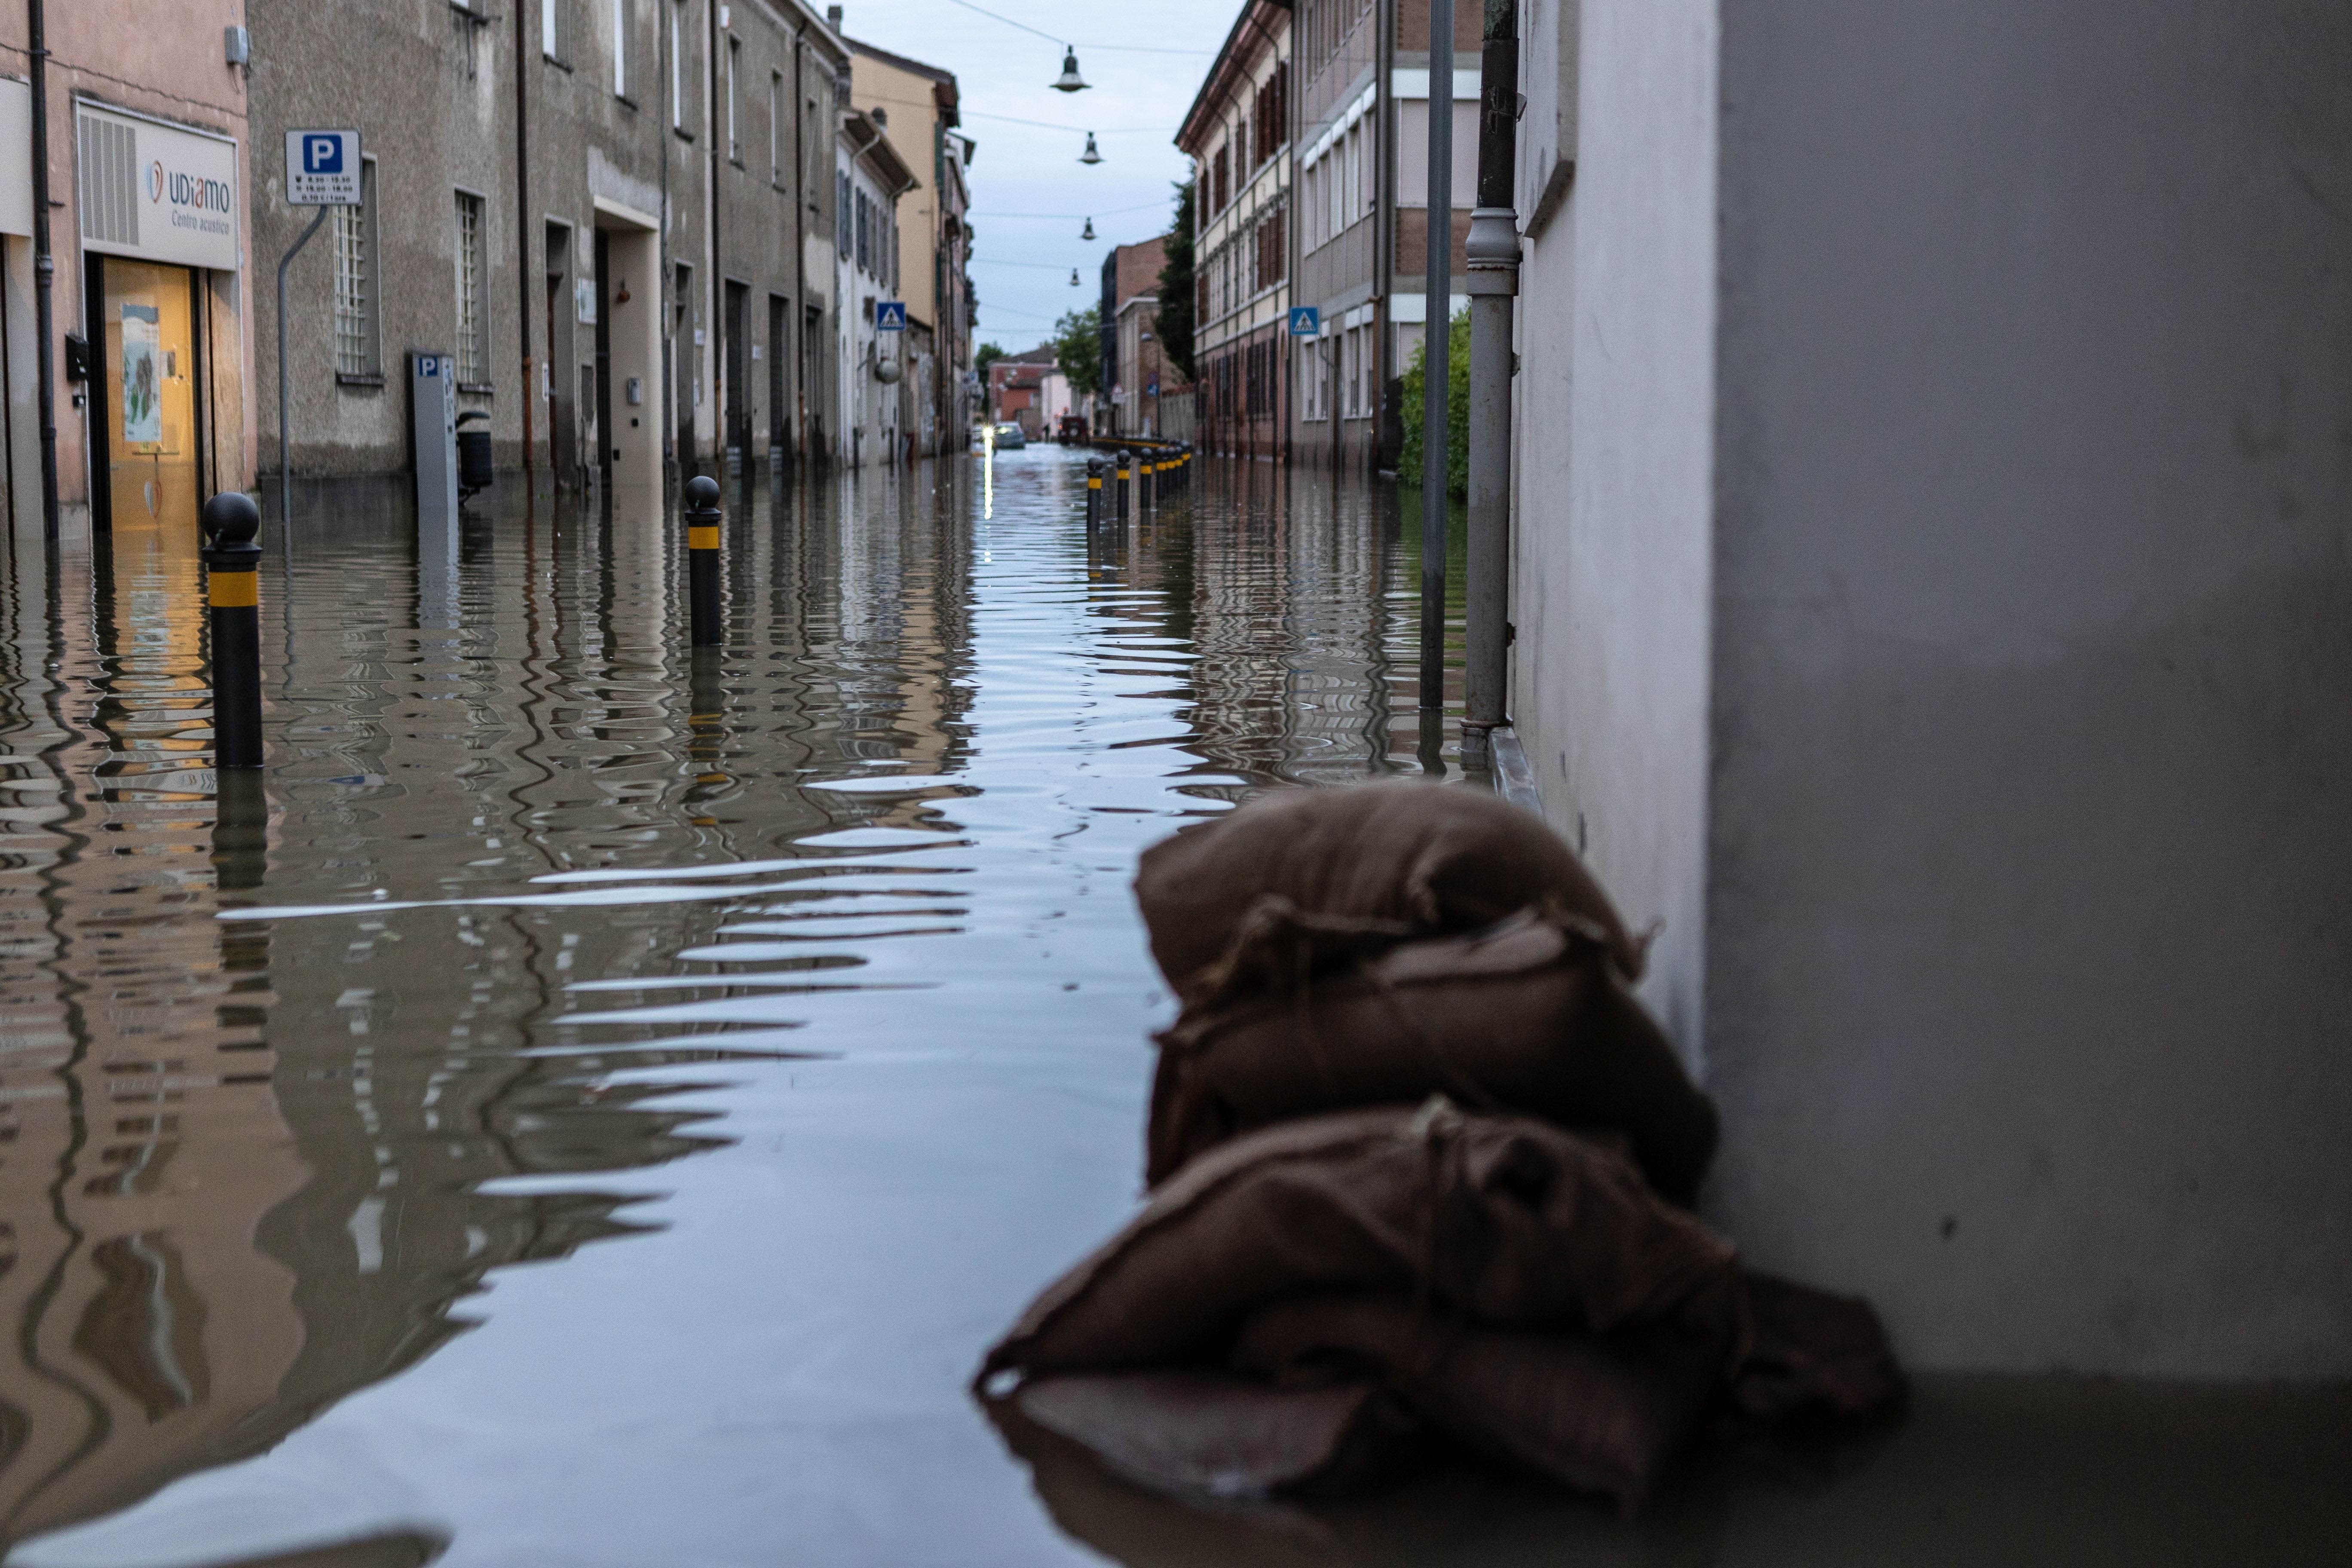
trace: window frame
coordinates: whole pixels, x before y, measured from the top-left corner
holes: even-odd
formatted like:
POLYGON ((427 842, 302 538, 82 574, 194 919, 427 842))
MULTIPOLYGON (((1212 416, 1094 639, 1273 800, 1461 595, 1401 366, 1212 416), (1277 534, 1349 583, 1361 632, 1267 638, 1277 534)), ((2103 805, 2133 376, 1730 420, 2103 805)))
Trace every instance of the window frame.
POLYGON ((380 238, 376 210, 377 161, 372 154, 362 156, 361 202, 356 207, 338 206, 333 223, 334 265, 331 310, 336 380, 341 385, 383 386, 380 238), (344 361, 344 308, 345 214, 355 211, 361 266, 359 352, 357 363, 347 367, 344 361))
POLYGON ((611 0, 611 16, 613 25, 612 82, 614 96, 625 103, 633 103, 629 96, 628 64, 631 22, 632 0, 611 0))
POLYGON ((453 267, 457 382, 459 391, 488 392, 494 384, 490 374, 490 305, 488 281, 488 202, 482 193, 455 186, 453 210, 453 267), (471 258, 467 255, 467 213, 473 216, 471 258), (471 288, 473 325, 469 339, 467 324, 468 284, 471 288))

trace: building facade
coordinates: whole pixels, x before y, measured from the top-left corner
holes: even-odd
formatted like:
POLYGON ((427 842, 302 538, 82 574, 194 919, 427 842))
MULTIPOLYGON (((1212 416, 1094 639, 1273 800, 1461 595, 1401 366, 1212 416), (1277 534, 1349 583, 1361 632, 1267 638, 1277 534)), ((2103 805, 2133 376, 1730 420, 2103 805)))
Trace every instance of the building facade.
POLYGON ((852 102, 873 114, 917 183, 897 209, 904 255, 899 278, 912 344, 909 424, 919 455, 961 450, 969 443, 971 403, 965 390, 972 366, 974 308, 969 275, 969 187, 965 174, 977 144, 961 130, 960 90, 953 73, 852 39, 852 102))
POLYGON ((1193 359, 1200 387, 1195 401, 1200 439, 1209 450, 1255 457, 1283 456, 1291 432, 1294 381, 1286 317, 1293 256, 1292 7, 1267 0, 1246 0, 1181 128, 1176 142, 1193 161, 1196 291, 1193 359))
POLYGON ((1756 1266, 1869 1294, 1908 1363, 1932 1369, 2317 1382, 2352 1374, 2352 966, 2345 963, 2352 660, 2346 658, 2352 412, 2352 16, 2296 0, 2147 4, 2122 31, 2089 12, 2005 0, 1962 7, 1792 7, 1765 0, 1590 0, 1524 6, 1512 716, 1545 815, 1584 850, 1635 928, 1662 921, 1643 987, 1721 1104, 1725 1137, 1704 1204, 1756 1266))
MULTIPOLYGON (((273 149, 299 126, 358 128, 367 161, 362 205, 337 209, 289 268, 287 334, 292 467, 297 474, 394 472, 409 463, 409 363, 418 353, 455 356, 461 410, 486 414, 498 463, 562 483, 657 484, 680 474, 792 457, 816 445, 833 360, 828 325, 832 203, 814 199, 831 182, 835 83, 847 55, 829 25, 795 0, 521 0, 503 13, 443 0, 254 0, 256 131, 273 149)), ((283 202, 282 171, 266 166, 255 241, 261 257, 283 257, 316 214, 283 202)), ((276 404, 264 400, 265 458, 274 466, 276 404)), ((274 316, 258 335, 266 365, 278 355, 274 316)))
POLYGON ((901 299, 902 262, 897 211, 900 199, 916 186, 915 177, 871 115, 853 109, 841 114, 836 142, 835 221, 842 238, 836 268, 840 365, 837 458, 851 467, 902 461, 909 457, 924 353, 923 340, 910 331, 881 331, 877 307, 901 299))
POLYGON ((1096 433, 1099 435, 1140 435, 1152 395, 1147 389, 1150 376, 1160 364, 1156 351, 1157 290, 1165 262, 1165 236, 1112 248, 1106 253, 1101 268, 1101 291, 1097 306, 1103 361, 1096 433), (1146 333, 1152 335, 1149 353, 1146 333))
MULTIPOLYGON (((1427 321, 1429 11, 1427 0, 1298 0, 1297 25, 1299 89, 1297 108, 1297 261, 1291 301, 1318 310, 1318 335, 1297 343, 1294 437, 1299 458, 1366 471, 1392 468, 1403 436, 1398 384, 1427 321)), ((1461 279, 1475 183, 1481 6, 1457 5, 1452 83, 1452 275, 1461 279)), ((1467 296, 1451 291, 1443 316, 1464 309, 1467 296)))
POLYGON ((194 548, 196 509, 205 494, 249 483, 254 458, 249 202, 252 167, 247 74, 231 45, 246 16, 237 0, 195 7, 158 8, 122 0, 17 5, 0 15, 0 292, 5 500, 15 531, 37 537, 46 526, 41 381, 45 355, 53 389, 46 412, 54 427, 55 503, 61 529, 160 529, 175 548, 194 548), (46 344, 38 331, 33 102, 37 72, 44 100, 51 324, 46 344), (31 16, 43 16, 47 60, 31 56, 31 16))

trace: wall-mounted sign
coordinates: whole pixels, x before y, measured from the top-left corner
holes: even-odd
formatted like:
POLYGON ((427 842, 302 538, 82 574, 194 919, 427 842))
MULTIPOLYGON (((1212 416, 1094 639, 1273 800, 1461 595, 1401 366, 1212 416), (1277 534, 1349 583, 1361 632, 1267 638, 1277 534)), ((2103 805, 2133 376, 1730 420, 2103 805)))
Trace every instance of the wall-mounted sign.
POLYGON ((1310 306, 1290 307, 1288 313, 1289 333, 1296 336, 1314 336, 1319 333, 1319 308, 1310 306))
POLYGON ((85 250, 232 271, 240 266, 244 219, 237 177, 236 145, 232 140, 175 127, 78 99, 75 103, 81 237, 85 250))
POLYGON ((907 307, 902 300, 880 300, 876 304, 876 329, 880 331, 904 331, 907 327, 907 307))
POLYGON ((593 326, 596 322, 596 291, 593 280, 585 277, 574 280, 576 321, 578 324, 593 326))
POLYGON ((359 205, 362 201, 362 158, 360 132, 310 129, 286 132, 286 194, 289 205, 359 205))

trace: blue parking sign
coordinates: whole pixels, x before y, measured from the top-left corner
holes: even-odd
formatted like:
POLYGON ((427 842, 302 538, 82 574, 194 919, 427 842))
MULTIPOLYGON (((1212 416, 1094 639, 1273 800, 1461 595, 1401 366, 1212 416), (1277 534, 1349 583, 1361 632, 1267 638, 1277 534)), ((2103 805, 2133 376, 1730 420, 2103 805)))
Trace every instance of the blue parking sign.
POLYGON ((876 308, 876 328, 881 331, 904 331, 907 327, 907 308, 903 301, 883 300, 877 302, 876 308))
POLYGON ((1290 334, 1297 336, 1315 336, 1319 334, 1319 310, 1318 307, 1300 306, 1289 308, 1288 315, 1290 334))

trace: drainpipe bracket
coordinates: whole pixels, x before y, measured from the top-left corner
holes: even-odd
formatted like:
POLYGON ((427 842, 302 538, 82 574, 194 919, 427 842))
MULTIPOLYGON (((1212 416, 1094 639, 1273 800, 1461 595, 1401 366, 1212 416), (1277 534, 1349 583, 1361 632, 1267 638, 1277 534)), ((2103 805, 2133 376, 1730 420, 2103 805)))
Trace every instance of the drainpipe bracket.
POLYGON ((1514 209, 1507 207, 1475 207, 1465 247, 1466 271, 1465 292, 1471 295, 1516 295, 1517 288, 1521 242, 1514 209))

